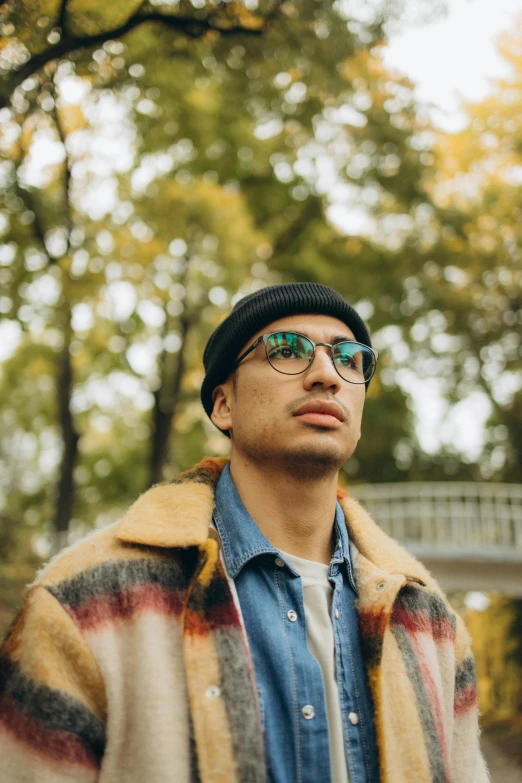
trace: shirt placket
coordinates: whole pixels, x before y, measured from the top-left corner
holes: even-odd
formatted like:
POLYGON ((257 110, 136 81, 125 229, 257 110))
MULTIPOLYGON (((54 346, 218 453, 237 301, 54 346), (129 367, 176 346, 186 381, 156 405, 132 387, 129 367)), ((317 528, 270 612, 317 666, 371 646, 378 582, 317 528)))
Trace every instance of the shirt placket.
POLYGON ((293 575, 283 561, 278 558, 275 563, 280 567, 276 576, 284 622, 285 635, 289 646, 291 661, 291 671, 294 707, 294 717, 296 733, 295 743, 297 783, 315 783, 319 780, 325 783, 331 783, 331 766, 326 702, 321 667, 308 648, 302 579, 293 575))
POLYGON ((356 671, 356 664, 353 647, 355 641, 354 634, 358 633, 355 607, 351 606, 353 596, 351 587, 338 566, 332 565, 330 579, 334 584, 334 592, 332 604, 332 619, 334 634, 336 670, 345 746, 346 759, 350 783, 368 783, 369 768, 368 747, 365 733, 366 729, 360 684, 356 671))

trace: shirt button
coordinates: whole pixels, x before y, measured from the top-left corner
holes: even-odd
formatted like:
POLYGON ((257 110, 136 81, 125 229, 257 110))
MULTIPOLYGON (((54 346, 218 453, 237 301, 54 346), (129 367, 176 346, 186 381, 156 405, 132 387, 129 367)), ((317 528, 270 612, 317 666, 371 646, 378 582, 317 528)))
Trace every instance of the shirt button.
POLYGON ((386 582, 385 581, 381 581, 383 582, 378 583, 376 587, 377 590, 381 590, 386 586, 386 582))
POLYGON ((351 712, 350 712, 348 717, 351 724, 353 725, 357 725, 359 721, 359 717, 357 713, 351 712))
POLYGON ((298 617, 296 612, 293 610, 289 610, 287 614, 288 619, 292 622, 294 622, 296 621, 298 617))
POLYGON ((302 709, 302 714, 305 719, 310 720, 314 718, 315 716, 315 710, 313 706, 311 705, 305 705, 302 709))
POLYGON ((336 608, 335 611, 335 615, 336 619, 339 619, 340 617, 340 613, 338 608, 336 608))
POLYGON ((220 695, 220 688, 216 686, 211 686, 209 687, 208 687, 205 693, 206 697, 212 700, 217 699, 220 695))
POLYGON ((285 564, 284 562, 280 557, 276 557, 275 560, 275 564, 279 567, 283 568, 285 564))

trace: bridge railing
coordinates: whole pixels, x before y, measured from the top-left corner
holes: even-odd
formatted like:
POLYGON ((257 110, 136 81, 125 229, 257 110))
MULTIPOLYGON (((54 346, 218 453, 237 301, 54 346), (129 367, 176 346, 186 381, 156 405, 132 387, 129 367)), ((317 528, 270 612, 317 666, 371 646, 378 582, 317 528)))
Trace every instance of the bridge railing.
POLYGON ((522 484, 467 482, 401 482, 393 483, 351 485, 349 490, 353 497, 360 501, 376 521, 389 535, 414 549, 432 547, 436 549, 445 549, 489 552, 493 557, 502 553, 522 558, 522 484))

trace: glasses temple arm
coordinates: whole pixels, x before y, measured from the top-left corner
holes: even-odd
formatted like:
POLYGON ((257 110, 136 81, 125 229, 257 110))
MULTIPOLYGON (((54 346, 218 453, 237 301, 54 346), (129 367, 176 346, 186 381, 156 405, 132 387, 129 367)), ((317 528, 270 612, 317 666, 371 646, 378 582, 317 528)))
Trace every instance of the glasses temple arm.
POLYGON ((248 354, 254 350, 261 341, 263 338, 263 336, 260 336, 247 350, 247 351, 242 354, 235 362, 233 366, 233 370, 235 370, 239 364, 248 354))

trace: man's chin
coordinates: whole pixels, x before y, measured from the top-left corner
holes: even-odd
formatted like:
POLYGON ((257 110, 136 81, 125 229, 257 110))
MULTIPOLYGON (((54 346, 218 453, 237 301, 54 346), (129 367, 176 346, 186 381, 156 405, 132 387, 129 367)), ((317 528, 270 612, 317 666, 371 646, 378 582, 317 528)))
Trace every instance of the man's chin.
POLYGON ((333 442, 334 438, 327 438, 328 442, 317 442, 317 439, 309 439, 306 444, 302 443, 284 447, 281 452, 281 461, 287 465, 286 469, 299 475, 310 477, 318 477, 338 472, 352 454, 347 448, 343 448, 342 444, 333 442))
POLYGON ((241 445, 235 440, 236 450, 259 464, 263 462, 270 464, 279 463, 283 471, 289 471, 293 474, 298 471, 317 476, 338 471, 352 455, 354 450, 349 443, 342 442, 337 431, 313 427, 307 432, 301 431, 297 438, 295 432, 284 432, 282 427, 278 432, 274 432, 269 436, 263 432, 263 437, 242 439, 241 445))

